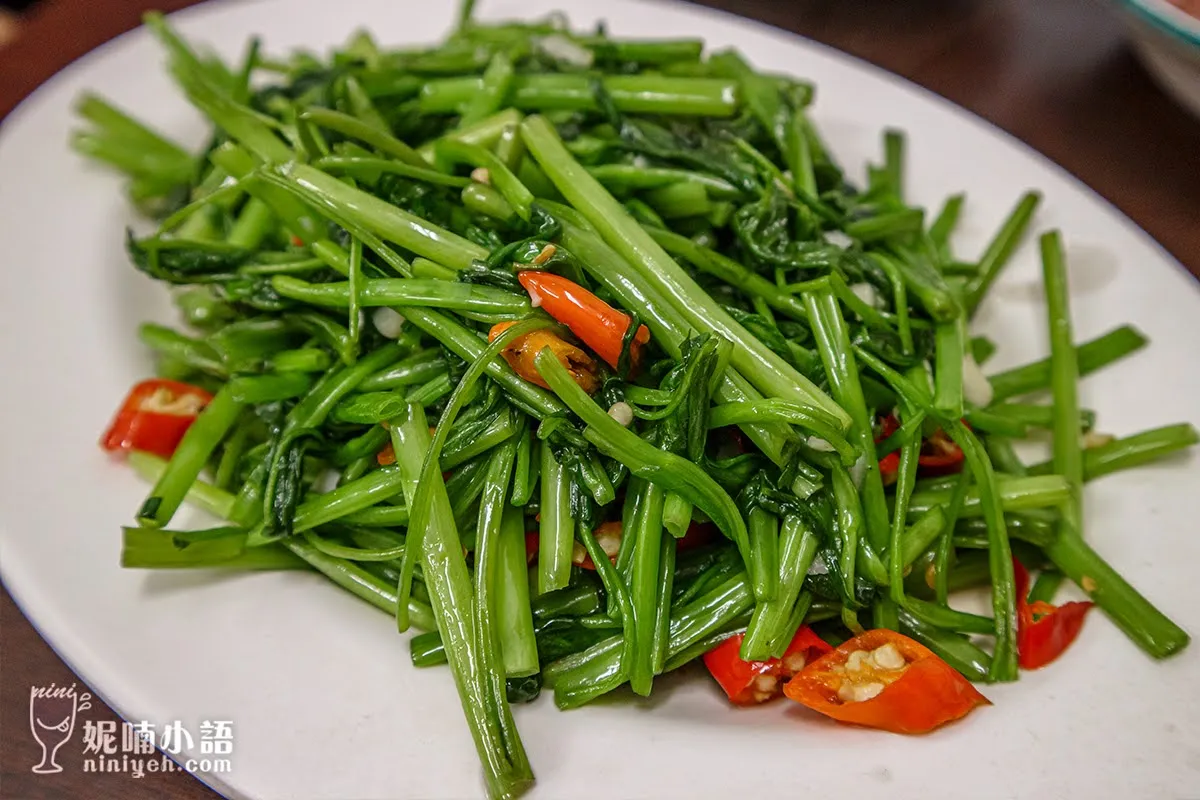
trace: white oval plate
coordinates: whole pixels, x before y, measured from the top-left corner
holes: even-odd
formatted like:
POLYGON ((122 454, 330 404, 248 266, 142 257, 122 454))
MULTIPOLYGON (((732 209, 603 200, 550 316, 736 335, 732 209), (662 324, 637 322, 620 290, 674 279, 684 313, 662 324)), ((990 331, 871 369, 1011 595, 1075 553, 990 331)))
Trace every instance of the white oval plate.
MULTIPOLYGON (((56 650, 128 720, 181 721, 193 732, 205 718, 234 721, 233 772, 201 777, 234 798, 314 800, 469 797, 482 795, 480 774, 451 680, 442 669, 416 671, 390 619, 310 574, 151 574, 118 568, 119 526, 129 521, 146 488, 101 453, 95 441, 130 384, 151 370, 134 334, 139 321, 173 319, 165 291, 129 268, 122 250, 123 228, 133 220, 116 178, 68 151, 72 99, 83 89, 95 89, 173 135, 199 146, 205 133, 167 78, 158 48, 140 31, 121 37, 63 71, 12 114, 0 137, 0 362, 3 366, 0 530, 5 584, 56 650)), ((754 710, 731 710, 709 680, 693 672, 663 681, 647 703, 626 698, 563 714, 547 698, 516 712, 543 798, 655 798, 815 796, 968 797, 1184 797, 1200 787, 1199 647, 1165 663, 1152 663, 1098 613, 1062 661, 1013 685, 984 688, 995 705, 930 736, 910 738, 840 727, 785 702, 754 710)), ((839 158, 856 178, 878 151, 880 130, 892 124, 910 132, 909 193, 934 209, 946 194, 966 188, 970 198, 956 246, 968 258, 976 254, 1023 189, 1038 186, 1046 195, 1036 226, 1062 228, 1069 244, 1077 335, 1085 339, 1128 320, 1152 337, 1150 350, 1085 382, 1083 401, 1101 412, 1102 429, 1121 434, 1182 419, 1200 423, 1200 295, 1197 284, 1146 235, 1063 171, 996 130, 932 95, 826 48, 735 17, 679 5, 610 0, 500 0, 481 4, 486 18, 530 16, 565 7, 576 26, 606 18, 616 35, 701 36, 715 46, 736 45, 761 66, 811 78, 818 86, 817 120, 839 158)), ((1087 491, 1088 534, 1102 553, 1186 628, 1200 632, 1199 462, 1185 458, 1103 480, 1087 491)), ((252 32, 264 35, 270 51, 333 46, 364 25, 385 43, 433 42, 451 25, 451 2, 360 0, 333 5, 317 0, 207 4, 175 18, 184 33, 232 58, 252 32)), ((1025 244, 981 316, 980 327, 1002 344, 993 366, 1006 366, 1045 354, 1044 311, 1034 246, 1025 244)))

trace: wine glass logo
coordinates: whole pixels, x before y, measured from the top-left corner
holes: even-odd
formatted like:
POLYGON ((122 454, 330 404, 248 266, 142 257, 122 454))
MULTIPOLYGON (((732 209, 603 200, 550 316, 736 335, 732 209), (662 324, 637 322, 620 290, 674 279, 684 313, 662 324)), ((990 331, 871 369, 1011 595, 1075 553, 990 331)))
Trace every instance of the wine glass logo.
POLYGON ((90 708, 90 694, 85 692, 81 696, 76 693, 74 683, 69 687, 60 687, 53 684, 47 687, 31 687, 29 711, 31 733, 42 749, 41 762, 31 768, 34 773, 45 774, 62 772, 62 768, 56 761, 56 753, 70 738, 74 729, 78 712, 90 708))

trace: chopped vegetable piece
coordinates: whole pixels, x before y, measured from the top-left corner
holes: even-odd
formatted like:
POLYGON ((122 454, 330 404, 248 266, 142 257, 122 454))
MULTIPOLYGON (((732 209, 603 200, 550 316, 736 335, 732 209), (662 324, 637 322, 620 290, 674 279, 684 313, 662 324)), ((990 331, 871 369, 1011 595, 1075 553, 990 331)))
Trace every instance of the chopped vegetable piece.
POLYGON ((149 379, 136 384, 131 390, 101 441, 102 447, 110 452, 123 454, 133 450, 148 452, 167 459, 172 456, 187 430, 196 419, 200 411, 212 401, 213 396, 201 388, 177 381, 165 379, 149 379))
MULTIPOLYGON (((901 454, 898 450, 894 450, 879 460, 880 471, 884 484, 889 486, 896 482, 900 465, 901 454)), ((880 435, 875 439, 876 444, 880 444, 896 433, 900 429, 900 424, 895 415, 890 414, 882 418, 880 425, 880 435)))
POLYGON ((834 649, 805 625, 800 627, 781 658, 750 662, 740 659, 739 652, 745 633, 740 633, 729 637, 704 655, 704 662, 710 673, 725 692, 731 702, 737 705, 754 705, 769 701, 782 693, 784 684, 808 664, 830 652, 834 649))
POLYGON ((1093 607, 1095 603, 1075 601, 1057 605, 1044 601, 1028 602, 1029 572, 1015 557, 1013 561, 1017 596, 1018 624, 1018 654, 1020 666, 1024 669, 1039 669, 1056 660, 1076 639, 1082 627, 1088 611, 1093 607))
POLYGON ((925 733, 964 716, 977 706, 991 704, 965 678, 927 648, 902 634, 886 629, 869 630, 842 644, 832 652, 809 664, 784 687, 785 696, 838 721, 905 734, 925 733))
MULTIPOLYGON (((920 474, 926 477, 940 476, 960 472, 964 463, 964 455, 962 450, 940 427, 931 435, 922 439, 918 462, 920 474)), ((885 483, 889 485, 895 482, 900 463, 900 452, 894 450, 879 460, 881 474, 885 483)), ((900 424, 894 415, 888 415, 880 421, 880 435, 876 440, 876 444, 880 444, 900 430, 900 424)))
MULTIPOLYGON (((589 291, 567 279, 549 272, 529 270, 518 273, 518 279, 529 294, 534 307, 540 307, 556 320, 565 325, 582 341, 614 369, 618 368, 626 335, 631 321, 629 315, 615 309, 589 291)), ((644 325, 640 325, 630 344, 629 362, 632 367, 637 367, 641 350, 650 340, 650 330, 644 325)))
POLYGON ((928 476, 944 475, 961 471, 964 461, 964 454, 961 448, 939 428, 934 434, 924 439, 918 459, 918 465, 922 474, 928 476))
MULTIPOLYGON (((545 348, 550 350, 574 380, 585 392, 594 393, 599 387, 596 362, 585 351, 568 343, 548 330, 537 330, 516 339, 502 351, 501 355, 514 371, 524 379, 544 388, 549 388, 535 366, 534 360, 538 352, 545 348)), ((494 341, 498 335, 516 323, 504 322, 494 326, 489 333, 489 341, 494 341)))
MULTIPOLYGON (((622 536, 622 522, 618 520, 603 523, 592 532, 596 542, 615 565, 620 548, 622 536)), ((582 543, 576 541, 573 546, 572 557, 572 565, 591 571, 596 571, 596 566, 582 543)))

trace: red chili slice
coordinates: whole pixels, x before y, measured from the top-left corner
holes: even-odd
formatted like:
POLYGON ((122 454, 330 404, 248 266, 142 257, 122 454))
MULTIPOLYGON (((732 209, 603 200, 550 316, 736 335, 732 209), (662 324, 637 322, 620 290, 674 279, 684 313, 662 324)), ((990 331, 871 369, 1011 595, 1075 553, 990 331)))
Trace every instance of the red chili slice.
POLYGON ((801 626, 782 657, 765 661, 749 662, 740 658, 739 653, 745 633, 737 634, 725 640, 703 656, 705 665, 732 702, 737 705, 754 705, 769 701, 780 695, 787 680, 804 668, 806 664, 830 652, 834 648, 814 634, 808 626, 801 626))
POLYGON ((151 379, 135 384, 101 441, 102 447, 110 452, 123 453, 133 450, 148 452, 164 458, 170 458, 188 429, 201 411, 212 399, 212 395, 201 388, 177 381, 165 379, 151 379))
POLYGON ((1025 567, 1015 557, 1013 561, 1017 601, 1018 623, 1018 662, 1023 669, 1038 669, 1056 660, 1076 639, 1083 625, 1086 614, 1095 604, 1091 602, 1069 602, 1059 606, 1043 601, 1028 603, 1029 574, 1025 567))

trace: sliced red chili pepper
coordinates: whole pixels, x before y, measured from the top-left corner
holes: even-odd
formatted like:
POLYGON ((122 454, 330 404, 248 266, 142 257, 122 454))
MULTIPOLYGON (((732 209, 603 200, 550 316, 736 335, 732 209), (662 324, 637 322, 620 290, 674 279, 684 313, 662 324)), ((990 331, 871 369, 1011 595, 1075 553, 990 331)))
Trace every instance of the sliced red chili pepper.
POLYGON ((528 531, 525 535, 525 544, 527 564, 530 564, 535 561, 539 553, 540 541, 539 533, 536 531, 528 531))
POLYGON ((899 430, 901 426, 899 421, 894 414, 889 414, 880 420, 881 433, 876 443, 881 442, 889 437, 899 430))
POLYGON ((201 411, 212 399, 212 395, 201 388, 177 381, 165 379, 150 379, 136 384, 131 390, 101 441, 102 447, 111 452, 122 453, 134 450, 149 452, 164 458, 170 458, 184 435, 201 411))
MULTIPOLYGON (((542 349, 549 348, 579 386, 591 395, 599 386, 594 359, 583 350, 569 343, 547 330, 537 330, 514 339, 500 354, 514 371, 524 379, 544 388, 549 388, 536 366, 535 358, 542 349)), ((517 323, 512 321, 495 324, 489 331, 489 341, 493 341, 506 329, 517 323)))
POLYGON ((879 461, 879 466, 882 478, 885 485, 890 485, 894 483, 898 476, 900 461, 900 455, 898 451, 893 451, 879 461))
POLYGON ((854 638, 805 667, 784 688, 785 695, 811 709, 839 721, 900 733, 924 733, 964 716, 977 706, 990 704, 965 678, 925 647, 903 635, 887 629, 875 629, 854 638))
MULTIPOLYGON (((890 485, 896 481, 899 469, 900 456, 898 451, 893 451, 880 459, 879 464, 882 479, 885 485, 890 485)), ((896 417, 892 414, 888 414, 880 419, 880 435, 874 440, 877 445, 884 441, 899 429, 900 425, 896 417)))
POLYGON ((1028 603, 1029 574, 1025 567, 1014 557, 1013 562, 1017 600, 1018 628, 1017 636, 1019 665, 1025 669, 1038 669, 1056 660, 1076 639, 1083 625, 1086 614, 1095 604, 1089 601, 1065 603, 1059 606, 1043 601, 1028 603))
MULTIPOLYGON (((611 521, 603 523, 593 531, 596 542, 614 564, 619 552, 622 534, 622 521, 611 521)), ((596 570, 595 565, 583 544, 575 541, 572 556, 572 563, 576 566, 592 571, 596 570)))
MULTIPOLYGON (((964 455, 962 451, 945 432, 940 429, 924 439, 918 457, 918 465, 919 473, 928 477, 935 477, 960 471, 964 462, 964 455)), ((896 479, 899 471, 900 457, 899 450, 894 450, 879 461, 880 471, 885 484, 892 484, 896 479)), ((894 415, 889 414, 880 420, 881 429, 880 436, 875 440, 876 444, 881 443, 900 429, 900 424, 894 415)))
POLYGON ((739 653, 745 633, 740 633, 726 639, 704 655, 704 662, 710 673, 725 692, 731 702, 737 705, 753 705, 765 702, 779 696, 784 682, 803 669, 807 663, 831 651, 832 647, 813 633, 808 626, 801 626, 782 657, 765 661, 749 662, 740 658, 739 653))
POLYGON ((923 441, 918 460, 919 471, 925 476, 937 476, 960 471, 964 462, 964 454, 960 447, 943 431, 939 429, 933 435, 928 437, 923 441))
MULTIPOLYGON (((518 273, 518 279, 529 294, 535 306, 539 306, 557 321, 565 325, 582 341, 613 368, 617 368, 625 336, 631 323, 629 315, 615 309, 589 291, 569 280, 549 272, 528 270, 518 273)), ((644 324, 635 333, 630 355, 631 366, 636 366, 640 349, 650 341, 650 331, 644 324)))

